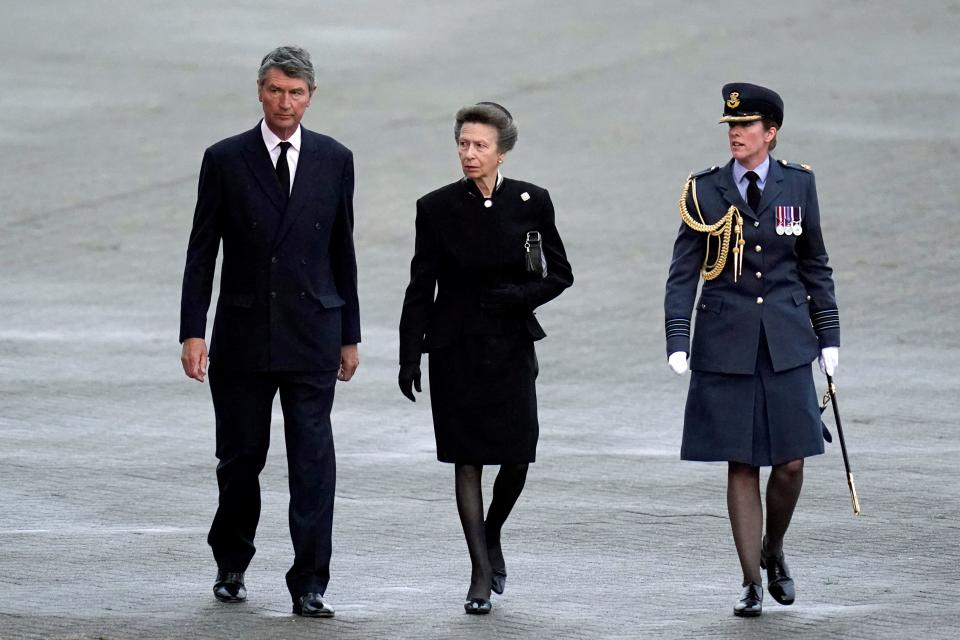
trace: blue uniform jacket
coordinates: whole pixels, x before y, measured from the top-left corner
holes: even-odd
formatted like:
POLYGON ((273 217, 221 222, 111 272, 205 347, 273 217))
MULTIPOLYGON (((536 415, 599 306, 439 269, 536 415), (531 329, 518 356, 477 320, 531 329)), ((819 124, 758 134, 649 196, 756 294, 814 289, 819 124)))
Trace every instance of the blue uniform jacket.
MULTIPOLYGON (((814 175, 808 168, 771 158, 770 169, 758 209, 755 213, 742 198, 733 179, 733 162, 695 174, 700 213, 707 224, 716 223, 732 204, 743 214, 745 240, 742 277, 735 283, 733 272, 735 234, 731 237, 729 258, 723 272, 715 279, 703 283, 699 301, 695 301, 707 244, 707 236, 681 223, 666 284, 665 305, 667 354, 681 351, 689 353, 691 370, 733 374, 755 373, 761 328, 765 333, 775 372, 810 364, 818 356, 820 348, 840 345, 840 328, 831 270, 821 232, 819 210, 814 175), (777 208, 781 206, 799 208, 802 230, 801 235, 781 235, 776 232, 777 208), (697 313, 692 348, 690 344, 691 313, 695 306, 697 313)), ((692 193, 686 202, 691 215, 697 219, 692 193)), ((715 259, 717 240, 711 238, 711 260, 715 259)))
POLYGON ((340 347, 360 342, 360 328, 355 251, 352 237, 354 176, 352 152, 332 138, 302 128, 302 146, 289 200, 286 204, 259 126, 207 148, 200 173, 197 202, 183 278, 180 338, 204 337, 217 257, 221 241, 223 250, 219 297, 210 346, 210 362, 238 370, 307 371, 336 370, 340 363, 340 347))

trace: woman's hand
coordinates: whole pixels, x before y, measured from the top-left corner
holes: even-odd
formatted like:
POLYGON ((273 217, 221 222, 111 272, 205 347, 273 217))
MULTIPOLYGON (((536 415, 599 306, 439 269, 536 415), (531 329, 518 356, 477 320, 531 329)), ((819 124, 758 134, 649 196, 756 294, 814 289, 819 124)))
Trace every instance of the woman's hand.
POLYGON ((826 347, 821 350, 821 354, 819 358, 819 365, 822 372, 832 377, 839 364, 839 348, 835 347, 826 347))
POLYGON ((418 392, 422 392, 421 385, 421 372, 419 364, 401 364, 398 379, 398 383, 401 391, 405 397, 416 403, 416 398, 413 392, 413 388, 418 392))
POLYGON ((678 351, 671 354, 668 358, 668 363, 671 368, 677 375, 681 375, 688 370, 687 357, 687 352, 678 351))
POLYGON ((513 284, 508 284, 484 289, 480 295, 480 305, 482 309, 499 310, 506 310, 521 307, 526 307, 527 303, 524 290, 522 286, 513 284))

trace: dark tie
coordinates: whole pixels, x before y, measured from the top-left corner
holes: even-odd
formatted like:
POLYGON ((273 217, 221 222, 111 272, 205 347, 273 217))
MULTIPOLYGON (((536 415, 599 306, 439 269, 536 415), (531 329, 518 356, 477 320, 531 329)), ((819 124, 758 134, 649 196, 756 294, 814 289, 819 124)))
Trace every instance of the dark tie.
POLYGON ((752 171, 747 171, 744 176, 750 181, 746 191, 747 195, 747 202, 751 209, 757 214, 761 196, 761 191, 758 186, 759 175, 752 171))
POLYGON ((284 200, 285 201, 289 198, 290 190, 290 177, 289 166, 287 160, 287 150, 291 147, 291 143, 287 141, 283 141, 279 143, 281 150, 276 166, 276 172, 281 188, 284 200))

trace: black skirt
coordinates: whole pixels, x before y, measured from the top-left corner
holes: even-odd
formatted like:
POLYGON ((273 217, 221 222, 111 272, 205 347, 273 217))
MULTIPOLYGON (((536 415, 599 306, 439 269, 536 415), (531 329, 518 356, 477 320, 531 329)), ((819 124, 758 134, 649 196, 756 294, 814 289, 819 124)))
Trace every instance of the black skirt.
POLYGON ((769 466, 824 453, 819 407, 811 366, 807 365, 779 372, 774 371, 765 336, 761 331, 755 375, 740 375, 692 371, 685 412, 681 459, 697 461, 733 461, 758 466, 769 466))
POLYGON ((515 333, 506 335, 476 335, 464 336, 454 344, 429 352, 429 382, 438 460, 451 463, 480 464, 520 464, 534 462, 539 433, 535 381, 539 370, 533 342, 527 333, 515 333))

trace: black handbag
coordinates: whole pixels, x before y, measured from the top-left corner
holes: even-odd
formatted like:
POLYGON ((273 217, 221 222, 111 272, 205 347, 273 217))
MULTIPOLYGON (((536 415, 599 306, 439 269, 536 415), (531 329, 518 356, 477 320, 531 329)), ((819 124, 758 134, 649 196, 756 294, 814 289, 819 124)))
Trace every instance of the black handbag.
POLYGON ((526 269, 528 273, 542 278, 546 278, 548 273, 547 264, 541 242, 541 235, 538 230, 527 231, 524 246, 526 253, 526 269))

